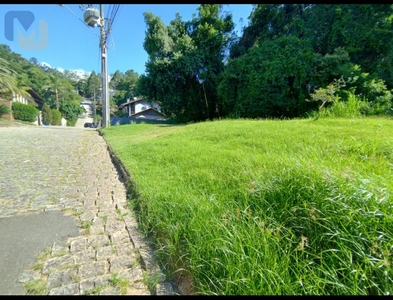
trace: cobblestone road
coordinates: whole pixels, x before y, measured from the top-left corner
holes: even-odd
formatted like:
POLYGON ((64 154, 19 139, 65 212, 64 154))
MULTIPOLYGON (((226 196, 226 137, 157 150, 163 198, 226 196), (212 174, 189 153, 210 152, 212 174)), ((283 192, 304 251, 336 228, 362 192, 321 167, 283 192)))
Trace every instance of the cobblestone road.
MULTIPOLYGON (((40 282, 45 288, 43 294, 81 295, 86 294, 166 295, 177 294, 175 287, 167 280, 153 259, 153 253, 137 230, 136 220, 126 204, 126 190, 121 176, 112 162, 105 140, 95 129, 89 129, 53 126, 49 127, 24 126, 19 127, 0 128, 0 219, 20 216, 33 215, 39 218, 44 212, 59 211, 73 219, 80 235, 69 237, 63 246, 55 242, 41 253, 30 266, 19 275, 17 281, 26 286, 33 283, 38 287, 40 282)), ((25 294, 31 293, 25 289, 25 294)))

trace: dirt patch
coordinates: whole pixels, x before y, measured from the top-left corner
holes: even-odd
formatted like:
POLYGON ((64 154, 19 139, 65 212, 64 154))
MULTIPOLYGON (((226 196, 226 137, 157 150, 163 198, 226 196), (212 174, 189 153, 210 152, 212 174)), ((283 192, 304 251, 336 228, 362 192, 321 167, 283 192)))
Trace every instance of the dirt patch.
POLYGON ((15 121, 11 121, 1 118, 0 119, 0 127, 19 127, 34 126, 38 126, 35 124, 26 123, 15 121))

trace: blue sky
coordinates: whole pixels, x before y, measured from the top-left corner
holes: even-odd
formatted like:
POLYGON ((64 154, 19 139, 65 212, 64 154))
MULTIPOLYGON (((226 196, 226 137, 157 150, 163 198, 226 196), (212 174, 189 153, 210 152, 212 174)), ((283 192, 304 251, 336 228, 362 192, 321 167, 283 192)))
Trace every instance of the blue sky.
MULTIPOLYGON (((99 41, 100 32, 98 27, 93 28, 86 25, 83 21, 83 14, 85 9, 81 10, 79 4, 65 4, 61 6, 57 4, 18 4, 14 5, 0 4, 0 44, 7 44, 16 53, 27 59, 34 57, 41 63, 47 63, 50 67, 68 70, 79 70, 83 72, 101 72, 101 67, 99 41), (11 22, 6 22, 6 16, 10 17, 12 11, 29 11, 33 13, 34 19, 27 31, 23 29, 22 24, 16 20, 13 23, 13 42, 9 37, 12 32, 11 22), (31 32, 35 33, 37 49, 31 49, 18 43, 18 31, 25 37, 33 36, 31 32), (44 36, 47 36, 47 44, 44 43, 44 36)), ((145 63, 148 57, 143 45, 145 36, 146 26, 143 16, 144 12, 149 11, 160 18, 167 26, 175 17, 175 13, 179 12, 184 21, 191 20, 193 12, 197 14, 197 4, 121 4, 113 21, 112 32, 108 39, 108 73, 112 74, 117 70, 124 72, 131 69, 140 74, 145 73, 145 63)), ((233 4, 224 6, 224 10, 232 13, 236 32, 240 36, 242 28, 248 24, 248 18, 252 10, 252 4, 233 4)), ((114 11, 114 5, 104 4, 104 17, 110 17, 110 12, 114 11)), ((99 10, 99 4, 92 5, 99 10)))

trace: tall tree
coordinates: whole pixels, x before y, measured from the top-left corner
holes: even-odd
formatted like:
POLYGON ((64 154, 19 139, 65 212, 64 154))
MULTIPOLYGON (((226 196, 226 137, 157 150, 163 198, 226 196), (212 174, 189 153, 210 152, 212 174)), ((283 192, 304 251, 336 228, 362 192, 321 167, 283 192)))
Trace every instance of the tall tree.
POLYGON ((144 16, 148 28, 144 43, 144 47, 149 56, 146 66, 146 75, 141 76, 139 85, 141 93, 161 102, 162 109, 170 117, 182 122, 212 119, 218 115, 218 105, 215 85, 219 84, 217 75, 224 69, 224 54, 230 38, 230 32, 233 28, 232 16, 228 14, 222 14, 222 5, 203 4, 198 7, 199 14, 194 16, 190 22, 183 22, 178 12, 174 18, 167 27, 160 18, 147 11, 144 16))
POLYGON ((231 58, 235 58, 244 54, 259 41, 269 40, 283 35, 286 36, 294 36, 302 39, 305 29, 304 12, 313 6, 309 4, 258 4, 254 6, 249 18, 250 24, 243 29, 243 34, 232 46, 230 52, 231 58))
POLYGON ((392 69, 393 45, 393 4, 338 4, 332 5, 318 4, 313 6, 312 9, 305 12, 305 18, 307 21, 307 33, 313 44, 315 51, 323 55, 327 53, 333 53, 335 48, 342 47, 348 52, 351 62, 360 66, 366 72, 379 76, 388 83, 391 88, 393 87, 393 73, 392 69))
MULTIPOLYGON (((138 85, 139 77, 138 73, 131 69, 132 70, 128 70, 123 74, 119 72, 117 78, 113 77, 111 81, 116 80, 117 81, 116 86, 116 91, 112 99, 113 110, 116 110, 118 106, 125 102, 129 99, 139 95, 138 89, 138 85)), ((114 77, 117 74, 115 73, 114 77)))
POLYGON ((199 67, 196 71, 196 75, 201 85, 206 104, 207 118, 212 119, 218 116, 220 109, 217 96, 217 86, 219 82, 219 74, 223 71, 225 55, 228 46, 231 40, 230 34, 234 27, 231 14, 222 14, 223 6, 215 4, 203 4, 198 7, 199 15, 193 18, 191 26, 191 36, 198 50, 199 67))
POLYGON ((109 88, 116 90, 119 83, 122 78, 123 78, 124 74, 118 70, 113 74, 112 73, 111 78, 109 82, 109 88))
POLYGON ((221 76, 221 81, 218 87, 218 94, 223 104, 225 116, 252 118, 291 118, 301 116, 315 104, 306 103, 305 99, 308 95, 308 86, 316 75, 314 71, 321 57, 314 53, 311 46, 298 38, 289 36, 283 36, 265 41, 256 47, 252 47, 241 57, 230 60, 221 76))
POLYGON ((21 95, 28 95, 24 86, 20 86, 20 82, 17 79, 17 75, 14 70, 11 69, 7 61, 2 58, 0 58, 0 96, 7 97, 12 97, 12 93, 17 93, 21 95))
POLYGON ((55 102, 56 108, 58 111, 60 107, 59 100, 59 91, 63 88, 64 82, 61 78, 57 72, 52 71, 52 72, 48 74, 48 79, 44 88, 49 90, 53 92, 55 97, 55 102))
POLYGON ((102 84, 101 77, 100 75, 95 73, 95 71, 92 71, 89 76, 86 83, 86 88, 85 95, 88 97, 92 97, 96 98, 97 95, 102 84))

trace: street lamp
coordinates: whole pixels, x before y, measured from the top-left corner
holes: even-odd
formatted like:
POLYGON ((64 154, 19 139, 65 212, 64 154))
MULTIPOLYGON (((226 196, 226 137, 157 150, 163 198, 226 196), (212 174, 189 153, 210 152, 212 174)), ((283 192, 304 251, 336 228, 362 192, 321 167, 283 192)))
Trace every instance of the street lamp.
POLYGON ((100 33, 101 63, 102 85, 102 110, 103 116, 102 123, 102 127, 110 127, 110 113, 109 109, 108 88, 108 83, 107 60, 106 37, 105 27, 104 10, 103 4, 100 4, 100 11, 90 5, 86 10, 84 14, 84 19, 87 24, 92 27, 96 26, 96 25, 100 26, 100 33))

